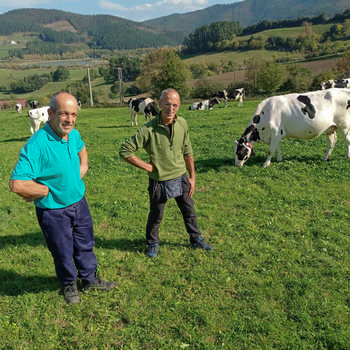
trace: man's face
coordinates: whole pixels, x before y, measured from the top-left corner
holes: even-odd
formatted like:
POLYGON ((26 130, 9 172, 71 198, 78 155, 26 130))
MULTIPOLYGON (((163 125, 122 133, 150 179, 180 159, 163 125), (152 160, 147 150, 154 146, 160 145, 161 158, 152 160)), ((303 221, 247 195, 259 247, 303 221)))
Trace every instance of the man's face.
POLYGON ((180 98, 177 92, 171 92, 166 94, 165 94, 159 102, 159 105, 161 109, 161 118, 162 122, 164 125, 168 125, 172 124, 176 116, 176 114, 180 106, 180 98))
POLYGON ((77 117, 77 112, 78 110, 77 103, 73 96, 66 94, 62 94, 57 97, 56 111, 54 112, 49 108, 49 117, 50 115, 49 122, 51 127, 55 132, 60 137, 64 138, 72 131, 75 126, 76 121, 77 117))

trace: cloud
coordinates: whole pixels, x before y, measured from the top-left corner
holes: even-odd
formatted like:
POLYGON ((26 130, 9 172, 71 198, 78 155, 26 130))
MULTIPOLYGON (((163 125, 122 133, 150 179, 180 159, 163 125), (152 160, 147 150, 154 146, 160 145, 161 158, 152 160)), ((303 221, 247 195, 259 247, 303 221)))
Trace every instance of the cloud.
POLYGON ((170 14, 179 12, 179 8, 181 8, 181 12, 187 12, 196 10, 201 9, 208 6, 208 0, 160 0, 154 3, 146 3, 138 5, 131 7, 126 7, 107 0, 100 0, 99 5, 103 8, 110 11, 117 11, 121 15, 126 15, 130 18, 131 17, 140 19, 147 17, 159 17, 170 14))

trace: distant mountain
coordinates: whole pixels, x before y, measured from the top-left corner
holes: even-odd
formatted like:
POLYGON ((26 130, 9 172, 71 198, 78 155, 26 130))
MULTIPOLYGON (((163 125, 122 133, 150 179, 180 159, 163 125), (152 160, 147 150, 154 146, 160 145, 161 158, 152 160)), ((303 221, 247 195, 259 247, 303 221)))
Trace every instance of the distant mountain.
POLYGON ((184 32, 177 29, 155 28, 146 24, 127 20, 119 17, 107 15, 82 15, 56 10, 34 9, 18 9, 0 15, 0 35, 7 35, 18 32, 26 32, 37 33, 40 40, 55 43, 67 43, 67 39, 71 43, 85 43, 92 47, 104 49, 132 49, 150 47, 159 47, 167 45, 175 46, 181 43, 185 34, 184 32), (60 31, 60 35, 56 34, 60 31))
POLYGON ((215 5, 202 10, 195 11, 183 14, 175 14, 154 19, 142 22, 144 24, 154 27, 171 29, 180 28, 186 32, 192 32, 197 28, 218 21, 239 21, 242 27, 254 24, 260 21, 265 20, 273 21, 283 19, 291 19, 301 17, 317 16, 323 14, 330 16, 350 8, 350 0, 247 0, 225 5, 215 5))
POLYGON ((5 36, 14 33, 33 33, 33 42, 27 43, 27 47, 10 53, 21 58, 25 55, 62 54, 76 50, 78 46, 104 50, 148 48, 153 47, 176 46, 182 44, 186 35, 204 25, 220 21, 238 21, 242 27, 257 23, 263 20, 275 21, 283 19, 316 16, 324 14, 330 17, 345 10, 350 7, 350 0, 246 0, 225 5, 215 5, 202 10, 181 14, 176 14, 142 22, 136 22, 109 15, 82 15, 56 10, 34 9, 18 9, 0 15, 0 35, 5 36))

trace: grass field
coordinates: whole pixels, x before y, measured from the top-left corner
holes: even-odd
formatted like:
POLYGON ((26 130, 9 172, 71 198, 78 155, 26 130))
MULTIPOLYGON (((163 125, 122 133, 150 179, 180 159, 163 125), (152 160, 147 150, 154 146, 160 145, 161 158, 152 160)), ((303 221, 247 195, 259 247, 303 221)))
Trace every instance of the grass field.
POLYGON ((349 162, 345 157, 345 146, 340 136, 330 162, 321 161, 326 147, 325 136, 312 141, 284 140, 282 147, 284 161, 262 169, 268 146, 261 144, 255 146, 255 154, 242 169, 233 166, 233 140, 243 132, 259 101, 247 101, 241 109, 233 102, 226 108, 218 106, 212 111, 190 112, 185 104, 179 112, 188 120, 195 157, 197 176, 195 199, 199 224, 207 241, 215 247, 211 252, 194 251, 190 249, 188 238, 174 201, 169 201, 161 228, 159 257, 151 260, 145 256, 145 225, 148 212, 147 175, 119 159, 117 152, 122 141, 137 129, 130 126, 127 108, 81 110, 77 125, 88 148, 90 169, 85 178, 87 197, 94 220, 96 239, 96 252, 103 278, 116 280, 119 286, 109 293, 90 293, 82 295, 80 305, 68 306, 60 294, 51 257, 36 221, 34 207, 8 191, 7 183, 21 148, 29 137, 28 119, 13 112, 0 112, 0 119, 5 128, 0 129, 0 314, 0 349, 275 349, 350 349, 350 290, 349 286, 350 254, 349 224, 350 218, 349 162))

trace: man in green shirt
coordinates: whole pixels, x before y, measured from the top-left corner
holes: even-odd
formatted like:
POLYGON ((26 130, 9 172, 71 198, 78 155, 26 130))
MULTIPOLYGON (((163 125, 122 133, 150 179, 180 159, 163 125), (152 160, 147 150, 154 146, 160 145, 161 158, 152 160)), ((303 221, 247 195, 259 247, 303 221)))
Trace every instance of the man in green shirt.
POLYGON ((146 229, 146 237, 148 246, 147 255, 153 258, 158 254, 159 234, 159 229, 163 216, 165 204, 169 198, 175 198, 177 204, 181 211, 191 244, 194 249, 198 248, 211 251, 211 246, 207 245, 197 225, 197 220, 192 197, 195 187, 195 173, 193 156, 188 127, 185 120, 176 114, 180 106, 180 97, 175 89, 167 89, 162 92, 159 103, 161 110, 160 115, 148 122, 132 137, 124 142, 121 147, 119 153, 127 162, 147 172, 149 176, 149 185, 150 209, 146 229), (145 149, 151 159, 146 163, 134 154, 141 148, 145 149))

